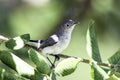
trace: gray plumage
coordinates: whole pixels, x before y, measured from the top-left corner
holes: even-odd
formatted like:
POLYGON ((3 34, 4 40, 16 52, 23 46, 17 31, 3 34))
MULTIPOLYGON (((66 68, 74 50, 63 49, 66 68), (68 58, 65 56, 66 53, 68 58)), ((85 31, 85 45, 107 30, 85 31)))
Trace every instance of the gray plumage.
POLYGON ((51 63, 52 67, 56 67, 54 65, 56 61, 56 59, 59 59, 59 56, 56 54, 60 54, 64 49, 66 49, 69 44, 71 39, 71 35, 74 28, 76 24, 73 20, 69 20, 67 21, 62 25, 58 28, 57 32, 48 38, 49 39, 43 40, 30 40, 29 44, 31 44, 31 43, 35 45, 33 46, 36 46, 46 57, 49 61, 51 63), (49 54, 54 54, 55 55, 55 59, 53 63, 51 61, 48 57, 47 55, 49 54))
POLYGON ((39 51, 40 49, 43 54, 57 54, 61 53, 64 49, 66 49, 71 39, 71 35, 75 25, 76 25, 74 21, 73 20, 69 20, 67 21, 62 25, 58 28, 58 31, 47 39, 45 40, 30 40, 30 42, 36 43, 38 48, 39 48, 39 51))

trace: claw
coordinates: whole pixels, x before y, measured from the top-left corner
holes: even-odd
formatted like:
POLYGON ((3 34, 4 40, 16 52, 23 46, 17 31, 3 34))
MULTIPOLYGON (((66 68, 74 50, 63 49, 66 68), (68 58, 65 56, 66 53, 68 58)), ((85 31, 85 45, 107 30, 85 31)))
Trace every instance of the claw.
POLYGON ((55 68, 55 65, 53 64, 51 64, 51 69, 55 68))
POLYGON ((51 65, 51 69, 54 68, 55 68, 55 62, 59 60, 60 60, 60 59, 59 55, 55 54, 57 55, 53 55, 55 56, 54 62, 53 60, 53 64, 51 61, 48 56, 48 54, 46 54, 46 58, 47 58, 51 65))

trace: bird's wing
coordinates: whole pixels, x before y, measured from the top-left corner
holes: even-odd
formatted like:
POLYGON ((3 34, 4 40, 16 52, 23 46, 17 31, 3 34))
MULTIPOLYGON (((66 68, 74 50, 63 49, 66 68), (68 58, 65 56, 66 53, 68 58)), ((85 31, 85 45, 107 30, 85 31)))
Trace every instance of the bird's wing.
POLYGON ((42 49, 48 46, 51 46, 57 43, 59 40, 57 36, 58 35, 52 35, 52 36, 45 40, 42 40, 41 42, 40 49, 42 49))

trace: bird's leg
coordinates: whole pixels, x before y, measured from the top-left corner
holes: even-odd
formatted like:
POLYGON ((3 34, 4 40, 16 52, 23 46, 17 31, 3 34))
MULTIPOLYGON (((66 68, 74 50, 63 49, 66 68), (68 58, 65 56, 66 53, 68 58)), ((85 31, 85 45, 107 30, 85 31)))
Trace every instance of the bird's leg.
POLYGON ((51 61, 48 56, 48 54, 46 54, 46 57, 50 63, 53 69, 55 66, 51 61))
POLYGON ((53 64, 56 64, 54 63, 60 59, 60 56, 56 54, 55 56, 54 54, 55 58, 53 64))

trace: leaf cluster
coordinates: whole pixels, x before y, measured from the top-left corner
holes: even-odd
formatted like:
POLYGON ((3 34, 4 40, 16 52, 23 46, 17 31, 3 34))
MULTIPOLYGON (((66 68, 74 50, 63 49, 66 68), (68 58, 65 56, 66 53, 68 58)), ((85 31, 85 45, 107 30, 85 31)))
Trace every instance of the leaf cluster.
MULTIPOLYGON (((17 50, 23 48, 25 48, 25 45, 29 42, 30 38, 30 36, 29 34, 25 34, 14 38, 12 38, 8 40, 2 41, 0 40, 1 42, 0 46, 4 46, 1 44, 5 44, 5 47, 9 49, 4 50, 0 50, 0 60, 6 65, 15 71, 17 73, 12 73, 8 71, 1 67, 0 68, 0 80, 57 80, 57 76, 59 76, 63 77, 69 75, 75 71, 78 66, 78 65, 80 62, 84 62, 81 58, 75 57, 70 57, 66 58, 58 63, 55 68, 51 68, 50 64, 46 58, 36 50, 31 47, 28 51, 29 59, 34 63, 35 67, 32 66, 17 56, 11 51, 13 50, 17 50)), ((88 30, 87 33, 87 52, 90 58, 89 62, 90 68, 91 79, 94 80, 119 80, 120 74, 120 67, 117 65, 120 65, 120 50, 119 50, 112 56, 108 59, 108 66, 104 67, 104 65, 101 66, 97 64, 100 63, 102 63, 102 59, 101 58, 100 53, 96 36, 94 27, 95 25, 94 21, 92 19, 89 24, 88 30), (110 65, 115 65, 111 67, 110 65)))

